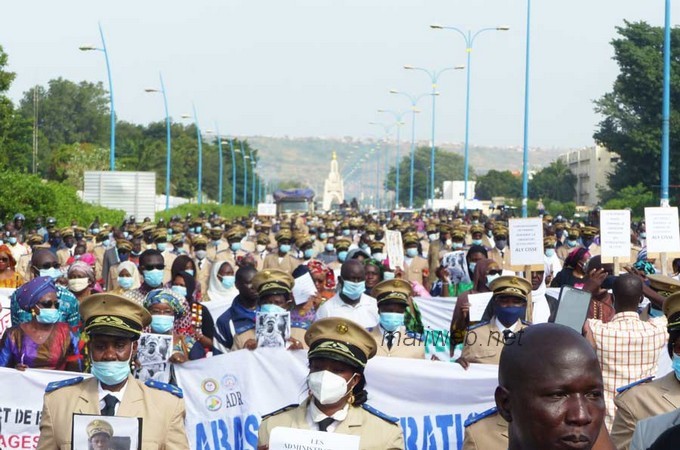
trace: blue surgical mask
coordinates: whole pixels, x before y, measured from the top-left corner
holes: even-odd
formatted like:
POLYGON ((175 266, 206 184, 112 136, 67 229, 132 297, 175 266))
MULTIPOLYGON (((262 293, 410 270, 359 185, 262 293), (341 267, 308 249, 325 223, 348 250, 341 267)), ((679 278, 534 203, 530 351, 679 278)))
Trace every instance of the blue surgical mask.
POLYGON ((332 244, 326 244, 325 246, 325 250, 329 252, 332 252, 334 249, 334 245, 332 244))
POLYGON ((241 246, 241 242, 233 242, 235 243, 231 243, 230 246, 231 250, 235 252, 241 250, 242 244, 241 246))
POLYGON ((342 235, 347 236, 351 235, 350 234, 350 230, 348 229, 343 229, 342 231, 342 235))
POLYGON ((125 239, 127 239, 129 236, 129 232, 125 231, 123 233, 125 239))
POLYGON ((386 312, 379 314, 379 318, 380 324, 382 328, 389 332, 393 332, 400 328, 400 327, 404 325, 404 313, 396 313, 386 312))
POLYGON ((120 262, 123 262, 128 261, 129 257, 129 253, 119 253, 119 258, 120 262))
POLYGON ((504 326, 509 327, 516 323, 517 321, 525 318, 526 314, 526 306, 516 307, 500 307, 496 305, 494 307, 494 313, 496 317, 504 326))
POLYGON ((501 276, 502 275, 486 275, 486 280, 487 280, 486 284, 488 288, 489 287, 493 281, 501 276))
POLYGON ((192 276, 194 276, 195 272, 193 269, 186 269, 185 272, 192 276))
POLYGON ((9 237, 8 241, 11 245, 15 245, 17 242, 17 238, 15 237, 9 237))
POLYGON ((319 236, 320 240, 321 238, 322 240, 327 238, 328 237, 327 233, 320 233, 319 236))
POLYGON ((452 245, 452 249, 459 249, 463 248, 463 243, 461 242, 453 242, 452 245))
POLYGON ((406 252, 406 256, 412 258, 416 257, 418 254, 418 249, 416 248, 407 248, 405 254, 406 252))
POLYGON ((372 258, 378 261, 382 261, 385 259, 383 253, 377 252, 379 253, 374 253, 372 254, 372 258))
POLYGON ((184 286, 177 285, 173 285, 171 288, 171 290, 183 298, 185 298, 187 295, 187 288, 184 286))
POLYGON ((158 251, 163 252, 167 249, 167 243, 158 243, 156 245, 158 251))
POLYGON ((111 240, 107 239, 103 241, 102 240, 102 245, 105 247, 109 247, 110 245, 110 241, 111 240))
POLYGON ((149 270, 143 272, 144 281, 149 287, 155 288, 161 285, 163 280, 164 271, 159 269, 155 269, 149 270))
POLYGON ((222 276, 221 283, 225 288, 230 289, 234 287, 235 283, 235 276, 231 275, 233 276, 222 276))
POLYGON ((158 333, 166 333, 172 329, 174 324, 174 316, 166 315, 151 315, 151 328, 153 332, 158 333))
POLYGON ((62 277, 63 276, 63 272, 58 268, 51 268, 47 269, 40 269, 39 272, 41 277, 48 276, 55 280, 62 277))
POLYGON ((674 353, 672 357, 672 367, 674 371, 677 380, 680 381, 680 355, 678 355, 674 353))
POLYGON ((304 257, 305 259, 309 259, 313 257, 314 255, 314 250, 312 249, 306 249, 304 252, 304 257))
POLYGON ((126 290, 128 290, 132 288, 134 282, 132 277, 127 277, 119 276, 117 280, 120 287, 126 290))
POLYGON ((469 262, 468 265, 470 272, 474 273, 477 263, 475 262, 469 262))
POLYGON ((642 239, 646 239, 646 232, 643 232, 639 233, 639 238, 642 239))
POLYGON ((103 384, 109 386, 114 386, 124 381, 130 373, 130 360, 125 361, 92 361, 91 372, 93 376, 103 384))
POLYGON ((480 239, 474 239, 471 241, 473 245, 482 245, 482 240, 480 239))
POLYGON ((384 271, 383 278, 385 280, 391 280, 395 278, 395 273, 393 272, 386 271, 385 273, 384 271))
POLYGON ((268 314, 279 314, 284 313, 287 311, 285 309, 274 304, 264 304, 259 307, 260 312, 268 314))
POLYGON ((358 282, 354 282, 343 280, 342 293, 346 296, 352 300, 358 300, 365 291, 366 290, 365 285, 365 281, 358 282))
POLYGON ((571 248, 573 248, 577 246, 578 242, 575 240, 569 240, 569 238, 566 242, 567 246, 571 248))
POLYGON ((167 232, 168 235, 172 235, 173 233, 173 229, 171 228, 167 228, 166 232, 167 232))
POLYGON ((369 248, 368 244, 364 243, 362 243, 358 246, 362 249, 365 250, 369 248))
POLYGON ((36 320, 40 323, 48 324, 52 324, 56 323, 60 321, 62 317, 61 311, 57 309, 39 309, 39 313, 36 317, 36 320))
POLYGON ((555 249, 553 248, 549 248, 545 249, 545 256, 549 258, 552 258, 555 254, 555 249))
POLYGON ((91 230, 92 234, 95 235, 99 234, 100 230, 99 228, 94 228, 92 229, 91 230))
POLYGON ((282 253, 286 253, 290 252, 291 248, 291 245, 287 244, 283 244, 279 246, 279 251, 282 253))
POLYGON ((348 251, 342 251, 338 252, 338 257, 339 261, 343 262, 346 260, 348 253, 348 251))
POLYGON ((195 229, 196 233, 201 233, 202 229, 202 227, 201 226, 197 226, 195 229))

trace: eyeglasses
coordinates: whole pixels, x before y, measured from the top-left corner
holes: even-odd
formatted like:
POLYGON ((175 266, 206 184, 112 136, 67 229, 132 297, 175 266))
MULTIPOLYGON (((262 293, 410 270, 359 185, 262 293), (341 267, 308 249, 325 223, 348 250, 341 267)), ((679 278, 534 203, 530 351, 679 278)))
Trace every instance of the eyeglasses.
POLYGON ((502 275, 502 270, 492 270, 488 272, 488 275, 502 275))
POLYGON ((155 265, 145 265, 143 268, 144 271, 159 270, 164 270, 165 266, 164 264, 159 264, 155 265))
POLYGON ((9 262, 9 258, 5 257, 0 257, 0 262, 9 262))
POLYGON ((53 301, 51 302, 39 302, 38 304, 41 309, 48 309, 53 308, 58 309, 59 305, 59 301, 53 301))
POLYGON ((60 266, 59 262, 55 262, 49 263, 51 262, 47 262, 39 266, 35 266, 39 269, 42 269, 47 270, 51 268, 60 268, 60 266))

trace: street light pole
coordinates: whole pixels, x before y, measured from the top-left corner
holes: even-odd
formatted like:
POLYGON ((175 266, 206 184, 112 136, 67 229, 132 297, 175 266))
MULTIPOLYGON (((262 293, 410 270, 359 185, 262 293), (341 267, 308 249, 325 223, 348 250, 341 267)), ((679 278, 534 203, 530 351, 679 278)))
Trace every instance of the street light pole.
POLYGON ((660 206, 667 207, 670 205, 669 198, 669 156, 670 114, 670 88, 671 66, 671 0, 665 0, 665 7, 664 49, 663 54, 664 67, 663 72, 663 94, 662 117, 662 138, 661 161, 661 183, 660 206))
POLYGON ((395 120, 397 128, 396 160, 396 176, 395 203, 395 207, 398 207, 400 203, 400 162, 401 164, 400 155, 400 131, 401 127, 404 123, 402 121, 403 116, 409 111, 398 112, 389 110, 378 109, 378 113, 388 113, 392 114, 395 120))
POLYGON ((246 159, 250 158, 248 157, 247 157, 243 143, 243 140, 240 140, 241 151, 243 159, 244 173, 244 185, 243 202, 243 206, 247 206, 247 191, 248 187, 247 168, 246 159))
POLYGON ((231 152, 232 164, 232 206, 236 206, 236 167, 235 152, 233 144, 233 139, 230 137, 229 142, 231 152))
POLYGON ((531 21, 531 0, 527 0, 526 48, 525 65, 525 89, 524 122, 523 162, 522 195, 522 218, 528 217, 528 173, 529 167, 528 163, 529 155, 529 123, 530 69, 530 43, 531 21))
POLYGON ((219 166, 218 189, 218 203, 222 206, 223 200, 223 158, 222 141, 220 133, 218 123, 215 124, 216 129, 219 157, 219 166))
POLYGON ((158 92, 162 93, 166 119, 166 188, 165 186, 166 194, 166 198, 165 211, 169 209, 170 205, 171 183, 170 185, 171 173, 171 125, 167 100, 166 92, 162 75, 162 73, 159 73, 160 83, 160 89, 150 88, 145 89, 146 92, 151 93, 158 92))
POLYGON ((473 34, 470 30, 466 33, 460 29, 455 27, 436 25, 431 25, 431 29, 443 29, 452 30, 460 34, 464 40, 466 45, 467 58, 466 93, 466 106, 465 135, 464 158, 464 211, 467 212, 468 183, 469 175, 469 138, 470 116, 470 91, 471 79, 470 75, 471 71, 471 55, 475 39, 482 33, 489 31, 508 31, 509 27, 504 26, 487 28, 482 29, 473 34))
POLYGON ((253 157, 253 153, 252 148, 250 153, 251 171, 251 204, 251 208, 255 209, 254 208, 255 206, 256 194, 256 188, 255 169, 256 163, 253 157))
POLYGON ((421 71, 427 74, 430 79, 432 87, 432 116, 431 139, 430 175, 429 188, 432 208, 434 204, 435 166, 435 137, 436 99, 438 95, 436 91, 439 78, 444 72, 455 70, 460 70, 465 68, 465 66, 460 66, 445 68, 438 71, 434 70, 430 70, 423 68, 405 64, 404 69, 421 71))
POLYGON ((104 53, 107 71, 109 85, 110 109, 110 125, 111 129, 110 138, 110 170, 115 172, 115 120, 116 122, 114 103, 114 95, 111 72, 109 58, 101 23, 98 24, 102 44, 102 48, 98 48, 92 45, 85 45, 78 48, 82 51, 101 51, 104 53))

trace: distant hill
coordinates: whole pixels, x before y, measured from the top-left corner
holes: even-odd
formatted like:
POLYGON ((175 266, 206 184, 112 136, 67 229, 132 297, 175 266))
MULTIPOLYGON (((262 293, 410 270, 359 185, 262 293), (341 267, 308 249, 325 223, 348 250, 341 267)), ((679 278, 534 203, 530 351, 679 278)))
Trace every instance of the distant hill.
MULTIPOLYGON (((396 142, 379 142, 375 140, 359 140, 352 137, 336 138, 310 137, 278 137, 252 136, 246 138, 254 148, 259 150, 260 164, 259 168, 267 180, 274 181, 297 180, 321 193, 323 187, 323 183, 329 172, 332 152, 336 151, 341 173, 355 163, 363 152, 378 144, 383 148, 387 147, 390 168, 396 164, 396 142)), ((477 174, 485 174, 489 169, 518 171, 522 171, 522 148, 478 147, 473 145, 470 149, 470 163, 477 174)), ((530 150, 530 170, 537 170, 548 165, 561 154, 572 149, 544 149, 536 148, 530 150)), ((463 143, 444 143, 437 146, 442 149, 464 155, 463 143)), ((410 142, 401 141, 401 157, 407 155, 410 150, 410 142)), ((429 141, 419 141, 417 146, 429 146, 429 141)))

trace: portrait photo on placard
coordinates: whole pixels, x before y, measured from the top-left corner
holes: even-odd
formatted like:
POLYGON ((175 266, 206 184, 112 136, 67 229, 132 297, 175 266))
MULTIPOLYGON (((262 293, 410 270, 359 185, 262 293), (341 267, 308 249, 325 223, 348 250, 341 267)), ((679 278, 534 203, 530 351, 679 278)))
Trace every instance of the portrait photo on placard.
POLYGON ((137 417, 108 416, 73 414, 72 437, 72 450, 141 450, 142 419, 137 417))
POLYGON ((169 359, 172 353, 173 335, 167 335, 148 333, 143 333, 139 341, 137 356, 137 360, 138 366, 135 368, 134 377, 144 382, 150 379, 162 382, 168 382, 169 378, 170 366, 169 359))
POLYGON ((470 283, 470 277, 467 268, 467 263, 465 257, 465 251, 454 251, 444 254, 441 265, 447 269, 450 278, 450 282, 454 284, 465 283, 470 283))
POLYGON ((279 347, 285 347, 290 337, 290 312, 278 313, 268 313, 258 312, 256 319, 256 328, 257 346, 274 348, 279 347))

